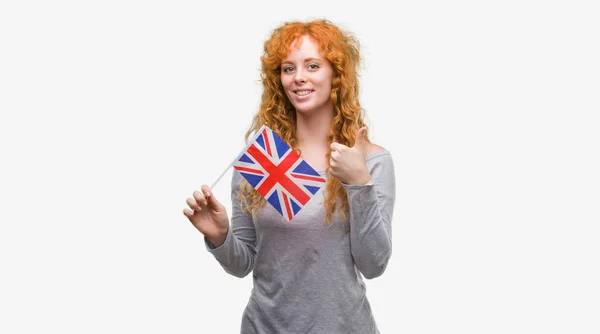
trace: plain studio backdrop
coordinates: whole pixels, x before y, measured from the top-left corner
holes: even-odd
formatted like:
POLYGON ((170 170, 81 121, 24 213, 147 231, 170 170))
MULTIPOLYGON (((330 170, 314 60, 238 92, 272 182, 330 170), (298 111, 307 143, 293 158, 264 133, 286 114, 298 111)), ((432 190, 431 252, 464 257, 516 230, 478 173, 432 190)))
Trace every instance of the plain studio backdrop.
MULTIPOLYGON (((362 44, 361 101, 367 112, 372 140, 391 151, 396 167, 397 195, 393 225, 393 256, 384 276, 367 281, 367 294, 381 333, 600 333, 599 212, 600 13, 589 1, 429 1, 379 2, 261 1, 256 2, 126 1, 3 1, 0 7, 0 207, 0 333, 237 333, 252 285, 251 275, 241 279, 226 274, 205 248, 202 237, 182 214, 186 199, 203 184, 212 184, 244 145, 243 136, 260 102, 259 66, 263 43, 273 28, 287 20, 325 18, 353 32, 362 44)), ((213 191, 230 211, 230 169, 213 191)))

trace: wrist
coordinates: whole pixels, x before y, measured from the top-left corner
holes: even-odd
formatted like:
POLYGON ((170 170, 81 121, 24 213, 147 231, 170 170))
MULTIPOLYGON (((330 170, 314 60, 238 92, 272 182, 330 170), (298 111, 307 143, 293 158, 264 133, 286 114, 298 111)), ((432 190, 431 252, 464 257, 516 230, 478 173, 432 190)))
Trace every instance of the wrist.
POLYGON ((365 185, 371 181, 371 176, 367 171, 349 182, 348 185, 365 185))
POLYGON ((224 244, 225 241, 228 233, 228 228, 216 235, 208 236, 206 236, 206 237, 210 244, 215 248, 219 247, 224 244))

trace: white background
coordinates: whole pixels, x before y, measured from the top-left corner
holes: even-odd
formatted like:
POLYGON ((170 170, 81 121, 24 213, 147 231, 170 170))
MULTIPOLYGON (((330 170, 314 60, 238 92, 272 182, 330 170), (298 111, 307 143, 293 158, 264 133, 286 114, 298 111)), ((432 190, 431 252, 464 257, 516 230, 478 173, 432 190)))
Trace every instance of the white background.
MULTIPOLYGON (((372 140, 391 151, 396 165, 397 199, 393 227, 394 253, 385 275, 367 282, 369 299, 381 333, 600 333, 599 211, 600 13, 589 1, 409 1, 394 3, 331 1, 271 2, 121 1, 3 1, 0 7, 0 333, 237 333, 251 287, 251 274, 242 280, 226 274, 204 247, 201 236, 182 214, 186 198, 203 184, 213 183, 243 146, 243 135, 260 100, 259 68, 263 42, 278 24, 293 19, 326 18, 354 32, 361 42, 364 61, 361 85, 362 104, 367 110, 372 140)), ((230 170, 213 191, 229 209, 230 170)))

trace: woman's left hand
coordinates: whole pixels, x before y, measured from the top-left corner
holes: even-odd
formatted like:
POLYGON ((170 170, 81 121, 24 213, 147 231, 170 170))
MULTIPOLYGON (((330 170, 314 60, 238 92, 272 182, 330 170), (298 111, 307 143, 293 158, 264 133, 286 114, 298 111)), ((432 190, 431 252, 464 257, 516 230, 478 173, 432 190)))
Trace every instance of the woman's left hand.
POLYGON ((353 147, 349 147, 339 143, 335 142, 330 145, 331 151, 331 157, 329 162, 330 166, 329 172, 336 177, 342 182, 349 185, 363 185, 367 183, 371 180, 371 176, 366 165, 367 148, 369 143, 364 140, 363 136, 366 131, 366 126, 357 131, 355 143, 353 147))

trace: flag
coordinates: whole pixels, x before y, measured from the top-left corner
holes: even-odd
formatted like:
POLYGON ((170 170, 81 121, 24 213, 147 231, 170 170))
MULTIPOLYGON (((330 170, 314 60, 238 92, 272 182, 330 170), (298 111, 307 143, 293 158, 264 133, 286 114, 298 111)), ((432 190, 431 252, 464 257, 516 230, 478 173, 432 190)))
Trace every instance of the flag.
POLYGON ((238 159, 234 162, 233 166, 288 222, 301 210, 327 181, 305 161, 275 133, 264 124, 259 130, 238 159))

